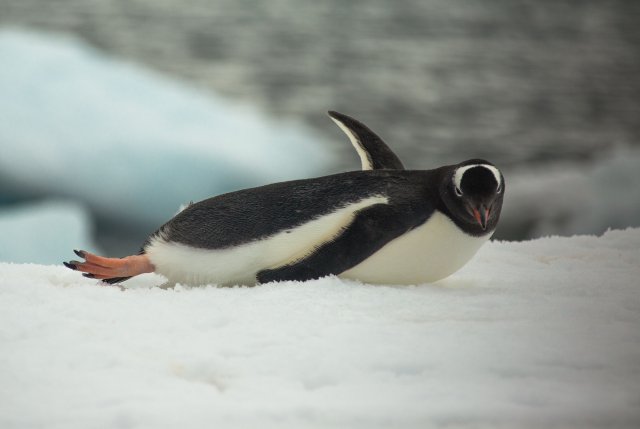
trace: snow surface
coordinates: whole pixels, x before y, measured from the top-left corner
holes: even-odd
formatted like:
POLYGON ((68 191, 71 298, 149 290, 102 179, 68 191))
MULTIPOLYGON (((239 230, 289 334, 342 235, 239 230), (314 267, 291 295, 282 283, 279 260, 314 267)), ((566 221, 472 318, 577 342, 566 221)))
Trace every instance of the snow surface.
POLYGON ((334 160, 324 141, 302 126, 268 118, 256 111, 159 75, 143 68, 107 57, 74 39, 58 36, 3 29, 0 34, 0 192, 53 195, 79 198, 104 218, 158 227, 184 202, 200 200, 223 192, 283 180, 315 176, 323 173, 334 160))
POLYGON ((100 285, 60 266, 0 264, 0 428, 160 428, 195 427, 254 428, 277 427, 396 428, 457 427, 517 428, 524 427, 591 428, 640 427, 640 229, 609 231, 601 237, 546 238, 522 243, 494 242, 487 244, 470 264, 453 276, 436 284, 404 287, 367 285, 333 278, 238 288, 201 287, 165 290, 151 286, 162 280, 150 274, 126 284, 125 290, 100 285))

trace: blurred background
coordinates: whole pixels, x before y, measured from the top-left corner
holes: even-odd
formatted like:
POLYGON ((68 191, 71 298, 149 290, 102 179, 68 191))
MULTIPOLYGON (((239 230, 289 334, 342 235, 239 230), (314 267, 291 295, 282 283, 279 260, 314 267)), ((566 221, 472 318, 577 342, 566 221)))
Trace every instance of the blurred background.
POLYGON ((475 157, 488 158, 505 172, 507 187, 505 206, 496 239, 520 240, 552 234, 601 233, 607 229, 640 226, 640 2, 633 0, 604 1, 444 0, 355 1, 114 0, 0 0, 0 261, 56 263, 72 257, 71 248, 86 248, 114 255, 134 254, 147 236, 176 212, 182 203, 249 186, 357 169, 361 164, 347 139, 325 114, 329 108, 359 118, 385 139, 410 169, 426 169, 475 157))

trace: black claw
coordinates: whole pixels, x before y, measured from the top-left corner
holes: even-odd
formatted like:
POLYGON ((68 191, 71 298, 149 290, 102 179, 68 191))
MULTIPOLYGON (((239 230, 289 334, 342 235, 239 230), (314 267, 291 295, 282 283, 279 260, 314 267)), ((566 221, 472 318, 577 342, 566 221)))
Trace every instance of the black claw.
POLYGON ((93 279, 95 278, 94 274, 88 273, 83 273, 82 275, 87 278, 93 279))
POLYGON ((72 262, 63 262, 63 265, 68 268, 73 270, 77 270, 77 269, 76 265, 72 262))
POLYGON ((85 258, 86 252, 82 250, 75 250, 75 249, 73 250, 76 255, 82 258, 85 258))

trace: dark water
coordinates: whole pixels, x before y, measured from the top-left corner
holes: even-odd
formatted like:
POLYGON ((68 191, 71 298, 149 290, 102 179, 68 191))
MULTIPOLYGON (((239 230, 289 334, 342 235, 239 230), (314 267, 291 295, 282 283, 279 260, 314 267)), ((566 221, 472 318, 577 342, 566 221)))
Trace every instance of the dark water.
POLYGON ((591 158, 613 145, 638 145, 640 137, 640 4, 637 0, 618 1, 424 0, 386 1, 324 1, 146 0, 0 0, 0 24, 76 34, 106 52, 135 61, 237 100, 257 105, 273 116, 301 119, 334 140, 336 149, 344 152, 344 163, 335 169, 358 167, 357 159, 324 112, 330 108, 360 117, 396 148, 409 167, 423 168, 477 156, 485 157, 504 167, 555 160, 591 158))

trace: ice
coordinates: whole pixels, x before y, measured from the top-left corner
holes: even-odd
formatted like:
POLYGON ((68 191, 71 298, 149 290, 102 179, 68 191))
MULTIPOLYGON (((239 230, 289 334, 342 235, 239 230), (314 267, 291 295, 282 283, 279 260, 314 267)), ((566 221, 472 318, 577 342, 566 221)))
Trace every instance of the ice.
POLYGON ((162 76, 135 65, 109 58, 73 39, 57 36, 5 29, 0 32, 0 154, 0 193, 51 195, 79 198, 103 218, 158 227, 183 203, 206 198, 226 191, 288 179, 308 177, 321 174, 333 160, 323 141, 306 128, 280 120, 269 119, 259 112, 162 76))
POLYGON ((507 236, 522 236, 537 237, 556 234, 565 235, 593 233, 600 234, 609 228, 622 228, 630 226, 640 226, 640 150, 627 147, 619 147, 611 152, 602 154, 594 161, 585 165, 569 164, 553 164, 535 169, 527 168, 505 173, 507 188, 499 228, 507 236))
POLYGON ((44 201, 39 203, 18 205, 0 210, 0 261, 11 262, 50 264, 58 264, 69 258, 71 250, 75 248, 86 249, 92 249, 96 247, 90 238, 92 229, 90 216, 84 208, 76 203, 65 201, 44 201))
POLYGON ((60 266, 0 264, 0 426, 4 428, 159 428, 192 427, 378 428, 386 427, 585 428, 640 427, 640 229, 607 231, 603 236, 554 237, 525 242, 490 242, 464 269, 439 283, 415 286, 373 286, 331 277, 303 283, 293 282, 238 288, 200 287, 165 290, 151 286, 161 281, 154 275, 140 276, 122 289, 102 286, 60 266))

